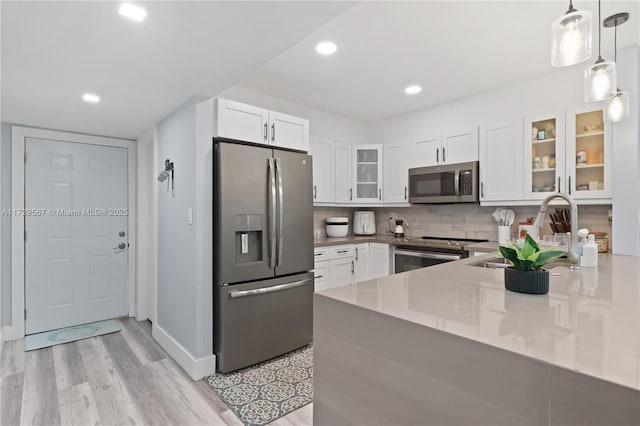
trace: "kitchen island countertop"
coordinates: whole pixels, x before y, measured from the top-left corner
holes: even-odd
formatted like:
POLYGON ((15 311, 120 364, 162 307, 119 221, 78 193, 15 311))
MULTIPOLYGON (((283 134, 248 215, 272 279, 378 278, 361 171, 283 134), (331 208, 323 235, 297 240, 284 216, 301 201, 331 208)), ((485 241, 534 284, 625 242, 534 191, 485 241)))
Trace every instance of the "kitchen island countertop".
POLYGON ((315 298, 327 298, 367 310, 462 337, 640 391, 640 257, 599 254, 599 268, 584 268, 580 271, 571 271, 566 265, 550 269, 550 293, 542 296, 519 294, 504 289, 504 270, 479 267, 472 265, 500 254, 493 253, 317 292, 315 298))

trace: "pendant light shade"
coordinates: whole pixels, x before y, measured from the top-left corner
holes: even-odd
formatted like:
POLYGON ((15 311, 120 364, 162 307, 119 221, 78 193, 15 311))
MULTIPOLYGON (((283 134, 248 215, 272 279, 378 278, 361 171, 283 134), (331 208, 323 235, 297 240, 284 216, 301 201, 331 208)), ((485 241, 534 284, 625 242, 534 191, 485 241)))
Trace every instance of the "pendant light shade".
POLYGON ((599 58, 599 61, 585 70, 585 86, 584 97, 586 102, 595 102, 604 100, 617 91, 617 83, 616 66, 615 62, 605 61, 599 58))
POLYGON ((630 105, 630 99, 629 92, 619 90, 607 100, 603 108, 605 121, 612 122, 619 122, 629 117, 630 105))
POLYGON ((576 11, 570 1, 570 7, 566 14, 559 17, 552 23, 551 30, 551 64, 555 67, 561 67, 570 66, 584 61, 590 58, 592 53, 591 29, 592 21, 592 14, 588 11, 576 11))

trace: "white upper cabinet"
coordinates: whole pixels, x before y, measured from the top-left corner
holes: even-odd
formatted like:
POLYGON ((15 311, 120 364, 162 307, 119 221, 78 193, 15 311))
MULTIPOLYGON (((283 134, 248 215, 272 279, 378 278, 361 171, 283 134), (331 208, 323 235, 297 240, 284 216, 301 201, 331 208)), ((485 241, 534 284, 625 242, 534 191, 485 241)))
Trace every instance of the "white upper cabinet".
POLYGON ((382 188, 382 158, 383 154, 382 149, 382 145, 358 145, 353 147, 353 168, 354 172, 353 181, 354 194, 353 201, 358 203, 381 204, 383 199, 382 188))
POLYGON ((603 121, 602 104, 592 104, 567 110, 566 167, 567 180, 566 189, 568 194, 578 200, 601 199, 610 199, 612 195, 612 140, 611 123, 603 121))
POLYGON ((531 200, 543 199, 555 192, 565 192, 566 185, 565 164, 565 115, 563 110, 556 110, 548 113, 525 117, 523 133, 524 147, 524 199, 531 200))
POLYGON ((324 139, 317 137, 313 137, 311 142, 310 151, 313 158, 313 199, 314 203, 329 203, 334 202, 335 198, 334 189, 334 142, 329 140, 324 139))
POLYGON ((309 120, 269 110, 270 143, 275 146, 303 151, 309 151, 309 120))
POLYGON ((305 119, 222 98, 217 98, 215 102, 214 135, 227 138, 257 143, 266 144, 303 151, 309 151, 309 121, 305 119))
POLYGON ((352 171, 353 167, 352 158, 352 145, 340 142, 335 142, 335 159, 334 163, 335 179, 335 203, 349 203, 353 201, 352 176, 352 171))
POLYGON ((480 140, 479 144, 480 158, 480 201, 500 201, 523 200, 523 175, 522 171, 523 157, 522 130, 522 121, 512 123, 506 123, 484 126, 480 126, 480 140))
POLYGON ((384 175, 383 199, 384 203, 408 203, 408 177, 410 144, 392 144, 390 145, 384 145, 384 155, 383 159, 384 167, 384 175))
POLYGON ((470 128, 447 132, 444 137, 442 143, 442 150, 439 164, 451 164, 465 162, 476 161, 479 159, 478 150, 478 127, 474 126, 470 128))
POLYGON ((478 161, 478 126, 447 132, 444 136, 434 135, 419 141, 413 142, 410 149, 410 167, 422 167, 473 161, 478 161))
POLYGON ((437 136, 428 137, 423 140, 412 143, 410 149, 410 168, 431 166, 439 164, 442 147, 441 136, 437 135, 437 136))
POLYGON ((242 103, 220 98, 216 98, 217 103, 216 107, 217 115, 215 119, 217 126, 216 136, 258 143, 268 143, 268 131, 269 111, 265 109, 242 103))

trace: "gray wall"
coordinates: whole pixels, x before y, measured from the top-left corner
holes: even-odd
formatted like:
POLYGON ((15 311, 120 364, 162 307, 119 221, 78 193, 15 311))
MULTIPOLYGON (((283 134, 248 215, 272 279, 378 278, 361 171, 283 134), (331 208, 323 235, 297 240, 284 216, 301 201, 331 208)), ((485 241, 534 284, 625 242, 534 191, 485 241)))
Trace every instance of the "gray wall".
POLYGON ((165 159, 169 158, 175 165, 175 194, 166 191, 166 181, 158 184, 158 241, 157 310, 157 324, 193 355, 196 355, 196 267, 196 238, 194 226, 187 224, 187 209, 195 207, 196 196, 195 153, 196 127, 196 98, 188 101, 157 125, 157 138, 158 166, 161 170, 165 159))
MULTIPOLYGON (((0 232, 1 236, 0 257, 0 284, 1 302, 0 326, 11 326, 11 246, 10 242, 11 238, 11 216, 2 216, 0 219, 0 232)), ((0 133, 0 208, 5 209, 11 208, 11 155, 12 151, 11 146, 11 124, 2 123, 0 133)))

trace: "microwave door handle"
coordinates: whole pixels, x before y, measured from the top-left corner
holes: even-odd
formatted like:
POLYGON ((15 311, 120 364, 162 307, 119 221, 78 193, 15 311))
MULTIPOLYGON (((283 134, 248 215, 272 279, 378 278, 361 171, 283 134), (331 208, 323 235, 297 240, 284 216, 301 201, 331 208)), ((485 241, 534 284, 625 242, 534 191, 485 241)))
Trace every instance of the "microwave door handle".
POLYGON ((269 227, 270 249, 270 257, 269 268, 275 269, 277 232, 276 227, 277 214, 276 211, 276 189, 275 166, 273 158, 269 158, 268 161, 269 183, 269 207, 270 223, 269 227))
POLYGON ((460 170, 456 170, 455 172, 454 183, 455 196, 460 196, 460 170))

